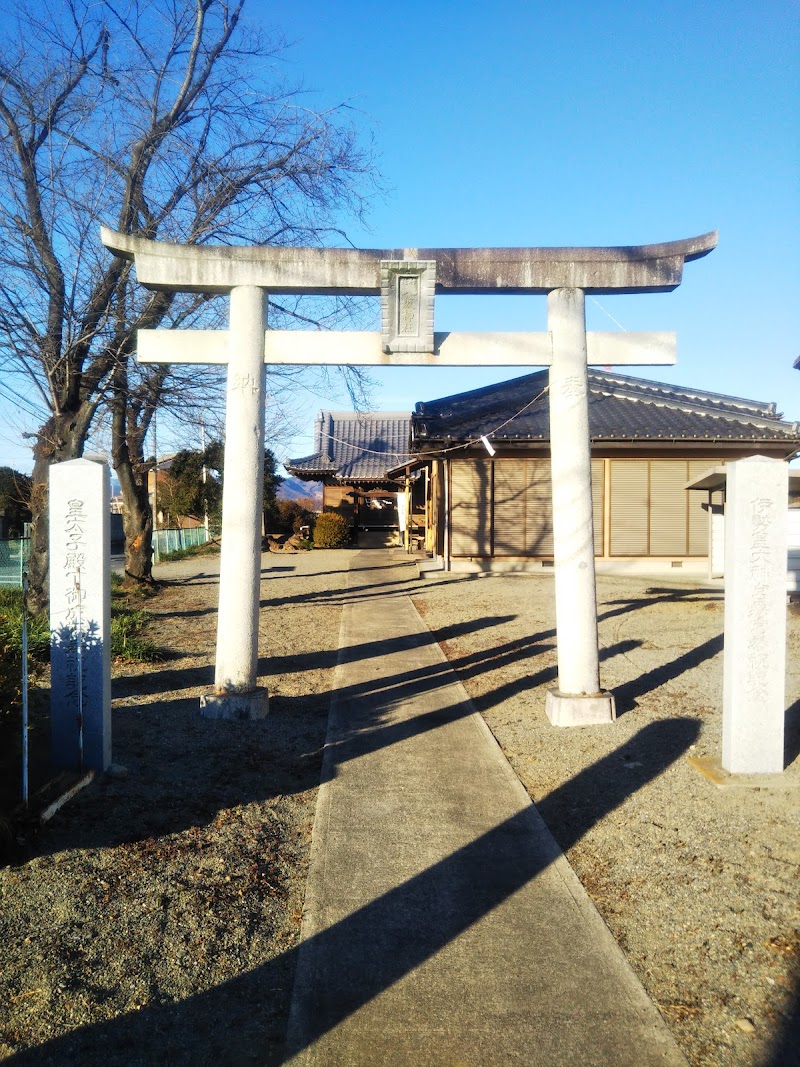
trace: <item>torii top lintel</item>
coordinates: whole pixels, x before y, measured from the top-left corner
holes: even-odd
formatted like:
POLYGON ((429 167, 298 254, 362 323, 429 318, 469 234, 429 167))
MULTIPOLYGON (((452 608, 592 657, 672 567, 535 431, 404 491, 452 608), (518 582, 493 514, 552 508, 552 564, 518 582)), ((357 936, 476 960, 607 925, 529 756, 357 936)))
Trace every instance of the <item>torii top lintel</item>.
POLYGON ((118 255, 135 261, 138 280, 152 290, 225 293, 238 286, 256 285, 274 293, 375 295, 381 293, 381 263, 385 261, 436 261, 436 292, 468 295, 493 294, 545 294, 555 289, 574 287, 593 294, 673 291, 681 282, 684 262, 706 256, 717 244, 717 232, 677 241, 649 245, 609 247, 471 248, 458 249, 434 248, 368 250, 328 248, 217 246, 172 244, 123 234, 101 227, 102 244, 118 255))

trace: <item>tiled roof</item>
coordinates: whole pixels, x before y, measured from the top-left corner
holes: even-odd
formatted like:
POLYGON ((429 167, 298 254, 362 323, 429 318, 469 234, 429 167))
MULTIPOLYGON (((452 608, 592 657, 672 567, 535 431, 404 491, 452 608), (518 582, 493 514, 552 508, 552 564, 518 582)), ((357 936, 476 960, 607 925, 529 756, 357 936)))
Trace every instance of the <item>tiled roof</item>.
MULTIPOLYGON (((800 443, 800 425, 782 421, 775 405, 645 380, 592 368, 588 369, 590 434, 593 440, 783 441, 800 443)), ((511 381, 416 405, 412 420, 412 446, 415 450, 449 441, 478 440, 482 434, 496 441, 549 441, 548 370, 543 370, 511 381)))
POLYGON ((378 481, 387 480, 386 472, 409 458, 410 413, 387 412, 365 413, 320 411, 315 424, 315 451, 308 456, 290 460, 284 465, 290 473, 299 477, 324 479, 333 477, 338 481, 378 481))

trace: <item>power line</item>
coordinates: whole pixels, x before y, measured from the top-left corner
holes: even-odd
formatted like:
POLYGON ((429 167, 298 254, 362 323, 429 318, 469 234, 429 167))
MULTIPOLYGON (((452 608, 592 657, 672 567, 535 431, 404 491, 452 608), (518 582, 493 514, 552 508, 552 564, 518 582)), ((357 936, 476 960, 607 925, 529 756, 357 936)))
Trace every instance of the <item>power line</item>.
POLYGON ((37 408, 25 397, 15 392, 5 383, 0 383, 0 396, 13 404, 20 404, 25 408, 27 412, 36 418, 41 420, 43 413, 41 408, 37 408))
POLYGON ((513 415, 485 434, 457 445, 437 450, 433 453, 399 453, 388 450, 380 451, 357 445, 322 430, 318 431, 320 435, 338 443, 345 445, 358 452, 389 457, 393 456, 399 459, 407 459, 420 455, 439 455, 468 448, 472 445, 480 443, 484 437, 491 438, 515 420, 545 395, 549 390, 549 385, 543 388, 536 396, 525 404, 513 415))

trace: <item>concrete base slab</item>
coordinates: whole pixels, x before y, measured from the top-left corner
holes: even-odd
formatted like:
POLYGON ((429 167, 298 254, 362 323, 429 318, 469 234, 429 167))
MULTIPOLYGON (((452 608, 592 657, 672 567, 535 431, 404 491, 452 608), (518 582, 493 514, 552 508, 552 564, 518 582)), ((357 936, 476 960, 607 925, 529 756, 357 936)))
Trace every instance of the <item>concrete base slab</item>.
POLYGON ((611 723, 616 719, 615 701, 612 693, 606 692, 591 696, 564 694, 555 689, 550 689, 546 695, 546 713, 552 725, 563 727, 595 725, 611 723))
POLYGON ((791 779, 782 774, 733 774, 724 769, 719 758, 711 757, 689 756, 688 761, 700 774, 718 788, 723 789, 739 789, 792 790, 800 788, 800 783, 795 779, 791 779))
MULTIPOLYGON (((604 574, 619 576, 649 576, 663 578, 669 575, 670 581, 715 584, 721 586, 721 581, 713 582, 713 576, 709 576, 708 557, 692 560, 657 559, 650 557, 635 560, 595 558, 595 571, 597 575, 604 574)), ((532 559, 525 557, 516 558, 503 557, 482 559, 452 559, 450 570, 459 573, 502 573, 529 574, 545 577, 554 575, 553 561, 532 559)))
POLYGON ((429 573, 437 573, 444 570, 444 563, 441 559, 431 558, 423 558, 416 561, 419 576, 423 578, 429 573))
POLYGON ((219 693, 212 691, 200 696, 200 713, 203 718, 239 721, 257 720, 265 717, 269 710, 269 701, 267 689, 260 687, 250 691, 241 693, 219 693))

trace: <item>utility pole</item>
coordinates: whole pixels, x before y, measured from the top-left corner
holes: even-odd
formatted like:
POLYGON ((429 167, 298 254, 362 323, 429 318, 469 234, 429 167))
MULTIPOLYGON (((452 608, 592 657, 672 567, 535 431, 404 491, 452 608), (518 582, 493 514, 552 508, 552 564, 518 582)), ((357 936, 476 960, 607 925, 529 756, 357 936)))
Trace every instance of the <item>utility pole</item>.
POLYGON ((209 539, 209 518, 208 514, 206 485, 207 481, 207 469, 205 461, 205 434, 204 425, 201 421, 200 425, 201 441, 201 450, 203 459, 202 470, 203 497, 204 511, 204 525, 207 542, 209 539))

